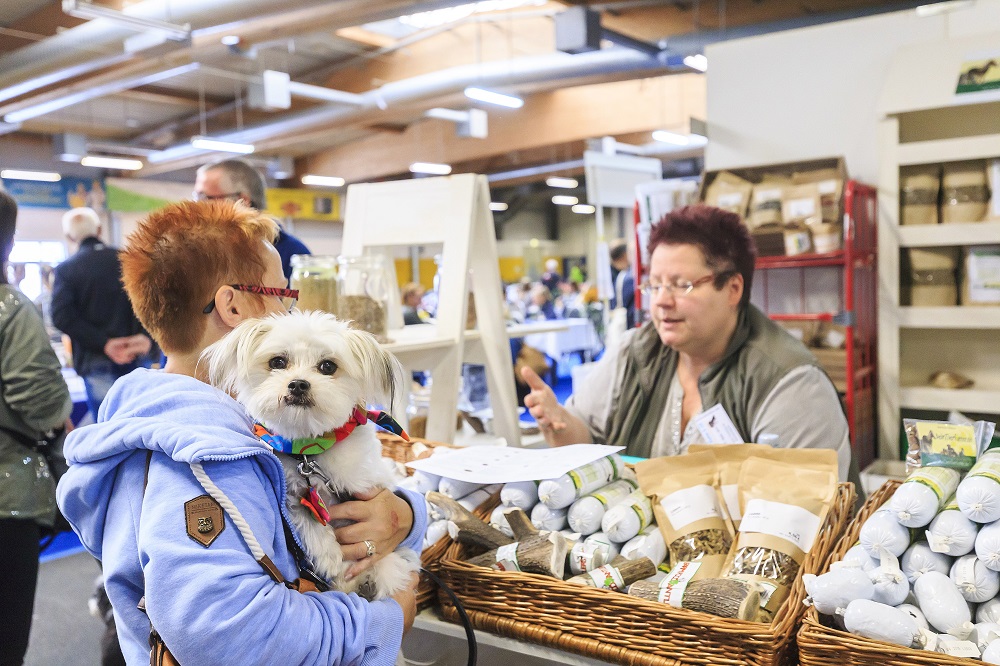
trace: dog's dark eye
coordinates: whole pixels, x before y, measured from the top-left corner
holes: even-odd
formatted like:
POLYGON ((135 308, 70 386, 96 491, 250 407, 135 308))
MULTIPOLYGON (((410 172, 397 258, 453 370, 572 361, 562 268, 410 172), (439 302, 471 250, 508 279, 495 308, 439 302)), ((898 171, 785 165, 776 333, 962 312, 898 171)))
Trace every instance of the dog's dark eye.
POLYGON ((327 375, 331 375, 335 373, 337 369, 337 364, 330 360, 324 360, 319 363, 318 368, 321 374, 327 375))
POLYGON ((282 356, 277 356, 270 359, 268 363, 269 368, 272 370, 287 369, 287 359, 282 356))

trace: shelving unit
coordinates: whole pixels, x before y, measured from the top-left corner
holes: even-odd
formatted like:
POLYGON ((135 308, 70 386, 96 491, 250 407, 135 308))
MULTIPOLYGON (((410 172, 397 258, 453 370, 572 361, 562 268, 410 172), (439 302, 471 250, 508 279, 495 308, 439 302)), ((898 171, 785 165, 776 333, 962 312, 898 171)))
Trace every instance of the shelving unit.
POLYGON ((488 185, 484 176, 465 174, 457 176, 350 185, 348 192, 342 248, 345 255, 383 252, 385 247, 442 244, 440 304, 434 324, 390 330, 385 348, 395 354, 407 371, 431 370, 433 380, 426 435, 429 439, 449 443, 454 441, 460 375, 463 360, 471 356, 486 366, 488 386, 494 413, 494 431, 512 446, 520 446, 520 430, 509 341, 502 310, 502 292, 488 185), (470 275, 477 320, 477 331, 465 331, 470 275))
POLYGON ((900 226, 900 168, 908 166, 1000 157, 1000 90, 962 95, 954 93, 963 62, 981 49, 995 47, 995 42, 983 37, 901 48, 890 67, 880 103, 879 205, 882 222, 879 231, 879 456, 898 460, 902 410, 906 409, 1000 414, 1000 381, 996 376, 1000 355, 996 341, 1000 326, 1000 307, 961 306, 947 307, 900 306, 901 249, 1000 244, 1000 219, 976 223, 900 226), (970 389, 943 389, 928 385, 929 375, 938 370, 956 371, 975 381, 970 389))
POLYGON ((876 189, 853 181, 846 181, 844 191, 844 226, 843 249, 832 253, 759 257, 756 264, 757 276, 770 270, 791 269, 797 272, 800 300, 797 313, 771 312, 767 279, 762 280, 763 310, 775 321, 821 321, 838 323, 845 327, 845 366, 843 383, 835 382, 842 395, 851 435, 852 451, 862 469, 875 458, 876 447, 875 442, 876 362, 875 358, 877 234, 876 189), (812 290, 814 269, 837 269, 837 309, 823 312, 810 312, 806 298, 812 290))

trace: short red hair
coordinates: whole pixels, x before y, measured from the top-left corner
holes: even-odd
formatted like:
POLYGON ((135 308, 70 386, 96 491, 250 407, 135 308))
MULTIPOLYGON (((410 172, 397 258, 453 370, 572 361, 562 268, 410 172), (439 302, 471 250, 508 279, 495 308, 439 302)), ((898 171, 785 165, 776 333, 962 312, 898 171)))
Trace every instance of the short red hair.
POLYGON ((182 202, 169 205, 149 215, 129 237, 126 248, 120 253, 124 286, 138 319, 166 353, 189 353, 196 350, 208 319, 201 311, 224 283, 260 284, 266 271, 265 257, 261 251, 261 241, 274 242, 279 229, 274 220, 238 202, 218 200, 202 202, 182 202))

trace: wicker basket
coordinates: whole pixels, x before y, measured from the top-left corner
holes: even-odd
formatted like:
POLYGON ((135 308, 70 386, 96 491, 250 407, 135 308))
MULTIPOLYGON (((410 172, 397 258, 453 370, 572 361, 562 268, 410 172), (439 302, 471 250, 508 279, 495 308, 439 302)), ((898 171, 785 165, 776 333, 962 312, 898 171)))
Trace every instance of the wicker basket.
MULTIPOLYGON (((437 447, 453 448, 448 445, 420 438, 412 438, 408 441, 389 433, 379 432, 378 436, 383 448, 383 456, 404 464, 425 456, 422 447, 431 450, 437 447), (423 446, 414 447, 415 443, 423 446)), ((425 548, 421 554, 421 567, 437 572, 440 561, 453 541, 446 535, 435 543, 425 548)), ((416 596, 418 610, 433 606, 437 598, 437 587, 426 575, 421 574, 416 596)), ((491 513, 499 503, 499 492, 493 495, 472 513, 487 522, 491 513)), ((407 468, 407 474, 412 475, 414 470, 407 468)))
MULTIPOLYGON (((798 637, 800 663, 804 666, 870 666, 876 663, 880 666, 938 666, 945 665, 966 666, 982 662, 954 657, 940 653, 916 650, 866 638, 826 626, 821 621, 816 609, 811 607, 806 612, 798 637)), ((825 572, 831 562, 839 561, 850 548, 857 543, 861 527, 867 518, 889 500, 901 482, 891 479, 871 496, 834 549, 827 565, 821 571, 825 572)))
MULTIPOLYGON (((796 663, 795 632, 806 607, 801 603, 806 594, 800 575, 824 570, 831 550, 850 520, 855 498, 853 484, 840 484, 834 503, 812 549, 803 564, 788 599, 770 624, 745 622, 682 609, 613 592, 575 585, 541 575, 502 572, 462 562, 464 547, 453 545, 440 563, 441 575, 461 600, 475 626, 486 631, 619 664, 658 666, 701 664, 725 666, 776 666, 796 663)), ((453 622, 458 614, 442 594, 441 602, 445 617, 453 622)))

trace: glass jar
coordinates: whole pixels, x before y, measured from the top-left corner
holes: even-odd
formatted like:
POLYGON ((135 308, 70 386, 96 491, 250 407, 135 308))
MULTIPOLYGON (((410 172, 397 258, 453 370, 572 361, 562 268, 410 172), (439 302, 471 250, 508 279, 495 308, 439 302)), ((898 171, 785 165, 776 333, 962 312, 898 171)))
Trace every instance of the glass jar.
POLYGON ((406 410, 407 418, 407 424, 406 431, 410 437, 426 438, 426 425, 430 404, 430 387, 428 386, 410 393, 408 406, 406 410))
POLYGON ((357 257, 345 256, 338 257, 337 286, 337 315, 340 319, 353 322, 352 327, 369 332, 381 342, 387 342, 388 314, 388 302, 389 294, 387 273, 384 266, 383 255, 366 255, 357 257))
POLYGON ((319 310, 333 314, 337 314, 337 257, 328 255, 293 255, 291 259, 292 268, 291 281, 291 288, 299 291, 297 306, 299 310, 319 310))

